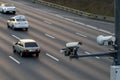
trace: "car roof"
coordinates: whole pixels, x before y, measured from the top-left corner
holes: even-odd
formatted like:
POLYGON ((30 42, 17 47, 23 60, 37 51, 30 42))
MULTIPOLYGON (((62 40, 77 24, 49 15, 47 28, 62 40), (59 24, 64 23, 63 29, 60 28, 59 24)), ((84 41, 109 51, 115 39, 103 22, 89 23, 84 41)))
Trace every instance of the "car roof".
POLYGON ((21 39, 18 41, 24 42, 22 43, 31 42, 37 42, 35 40, 31 39, 21 39))
POLYGON ((15 6, 13 4, 5 3, 0 3, 2 5, 6 5, 15 6))
POLYGON ((23 15, 18 15, 11 18, 18 19, 23 19, 27 18, 23 15))

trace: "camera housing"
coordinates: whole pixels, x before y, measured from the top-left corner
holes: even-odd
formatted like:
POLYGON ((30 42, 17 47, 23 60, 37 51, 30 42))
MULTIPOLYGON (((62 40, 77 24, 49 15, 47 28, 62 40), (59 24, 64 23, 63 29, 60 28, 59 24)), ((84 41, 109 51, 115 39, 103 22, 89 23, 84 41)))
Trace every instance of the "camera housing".
POLYGON ((68 42, 70 43, 66 43, 66 47, 69 47, 67 48, 72 47, 81 47, 79 46, 83 44, 80 42, 68 42))
POLYGON ((115 39, 116 41, 115 36, 107 36, 99 35, 97 38, 97 43, 100 45, 111 46, 115 45, 115 39))

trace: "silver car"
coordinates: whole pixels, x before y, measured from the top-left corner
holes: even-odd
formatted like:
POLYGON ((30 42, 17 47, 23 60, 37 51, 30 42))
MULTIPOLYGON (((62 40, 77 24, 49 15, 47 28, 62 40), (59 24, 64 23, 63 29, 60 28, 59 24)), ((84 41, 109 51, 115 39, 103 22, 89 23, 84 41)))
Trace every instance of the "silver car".
POLYGON ((15 30, 16 29, 23 29, 27 31, 29 27, 28 21, 27 21, 25 16, 23 15, 17 15, 13 17, 12 16, 9 20, 8 18, 7 24, 8 28, 11 28, 15 30))
POLYGON ((0 4, 0 12, 5 13, 9 13, 7 12, 15 14, 16 12, 16 7, 15 6, 10 4, 9 4, 4 3, 0 4))
POLYGON ((31 39, 21 39, 19 40, 15 43, 13 45, 13 52, 15 53, 19 53, 21 57, 24 57, 26 55, 36 55, 34 56, 39 57, 39 53, 41 52, 40 47, 35 40, 31 39))

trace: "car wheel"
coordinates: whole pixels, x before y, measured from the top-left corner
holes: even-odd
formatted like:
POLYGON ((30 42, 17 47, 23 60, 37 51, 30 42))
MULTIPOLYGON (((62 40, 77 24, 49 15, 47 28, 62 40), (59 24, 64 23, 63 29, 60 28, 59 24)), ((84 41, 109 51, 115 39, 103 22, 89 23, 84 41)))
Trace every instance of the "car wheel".
POLYGON ((9 24, 7 22, 7 27, 10 28, 9 24))
POLYGON ((13 53, 16 53, 16 51, 14 47, 13 48, 13 53))
POLYGON ((28 28, 23 29, 26 31, 28 31, 28 28))
POLYGON ((16 11, 13 11, 14 16, 16 13, 16 11))
POLYGON ((15 30, 14 25, 12 25, 12 29, 15 30))
POLYGON ((3 9, 2 11, 3 15, 5 13, 3 9))

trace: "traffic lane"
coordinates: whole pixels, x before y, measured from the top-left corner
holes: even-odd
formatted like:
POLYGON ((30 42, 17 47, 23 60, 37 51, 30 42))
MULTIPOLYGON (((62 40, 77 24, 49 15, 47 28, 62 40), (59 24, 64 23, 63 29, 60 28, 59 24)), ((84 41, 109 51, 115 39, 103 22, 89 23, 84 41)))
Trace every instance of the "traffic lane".
POLYGON ((56 14, 61 16, 67 18, 77 21, 87 24, 91 25, 92 26, 96 26, 97 28, 101 28, 101 29, 110 31, 110 32, 114 33, 114 23, 107 22, 94 20, 93 19, 89 19, 75 14, 71 13, 65 11, 50 7, 35 3, 31 3, 30 1, 20 0, 22 1, 17 0, 18 3, 18 1, 21 2, 23 4, 34 7, 35 8, 45 11, 47 11, 49 13, 53 13, 55 16, 56 14))
POLYGON ((55 75, 54 73, 53 75, 55 75))
MULTIPOLYGON (((61 49, 65 47, 65 44, 62 44, 64 43, 59 40, 58 42, 58 39, 53 39, 47 36, 43 33, 39 31, 39 29, 32 29, 32 30, 26 33, 21 32, 21 30, 19 33, 19 31, 15 34, 14 35, 18 36, 16 37, 25 38, 31 38, 37 40, 41 46, 42 47, 45 49, 46 49, 46 51, 53 53, 51 52, 61 53, 59 52, 60 50, 61 49)), ((84 45, 83 45, 79 48, 82 48, 84 50, 84 54, 87 50, 88 52, 88 50, 84 49, 84 45)), ((36 27, 34 24, 34 28, 36 27)), ((92 53, 94 52, 89 52, 92 53)), ((51 31, 50 29, 49 31, 51 31)), ((89 49, 89 47, 87 48, 89 49)), ((94 49, 96 49, 95 47, 94 49)))
MULTIPOLYGON (((25 61, 22 60, 22 62, 25 62, 26 63, 25 61)), ((76 68, 73 68, 73 69, 76 69, 76 68)), ((72 78, 74 78, 74 76, 72 78)), ((26 65, 27 66, 28 64, 26 65)), ((70 63, 69 66, 70 66, 70 63)), ((89 66, 91 66, 89 65, 89 66)), ((92 67, 92 68, 94 68, 92 67)), ((49 60, 48 60, 49 61, 49 60)), ((31 61, 30 61, 31 62, 31 61)), ((34 62, 33 62, 34 63, 34 62)), ((51 63, 50 63, 51 64, 51 63)), ((35 64, 34 64, 35 65, 35 64)), ((58 68, 58 67, 57 67, 58 68)), ((63 68, 62 68, 63 69, 63 68)), ((60 70, 61 71, 61 70, 60 70)), ((101 70, 102 71, 102 70, 101 70)), ((68 72, 68 71, 67 71, 68 72)), ((76 73, 76 72, 75 72, 76 73)))
POLYGON ((89 46, 87 47, 92 46, 96 45, 95 46, 95 49, 97 45, 98 46, 104 49, 106 49, 100 46, 94 41, 89 41, 89 37, 87 40, 87 38, 79 37, 75 34, 72 34, 72 33, 65 30, 63 29, 65 28, 62 29, 53 25, 50 25, 43 22, 38 22, 40 21, 32 18, 30 18, 30 22, 32 23, 31 26, 33 29, 33 25, 35 29, 36 27, 36 30, 40 30, 37 32, 41 31, 39 32, 47 33, 52 35, 56 38, 62 41, 63 42, 64 40, 64 42, 79 41, 83 42, 83 46, 84 44, 88 46, 85 47, 89 46), (86 40, 88 41, 85 41, 86 40))
MULTIPOLYGON (((1 64, 0 68, 0 72, 1 76, 0 74, 2 80, 8 80, 6 79, 13 80, 22 80, 26 79, 29 80, 27 79, 31 80, 36 79, 37 80, 38 78, 35 77, 38 77, 38 75, 36 73, 32 74, 29 73, 33 73, 33 72, 29 70, 29 72, 25 70, 27 69, 23 70, 25 69, 23 68, 18 64, 12 60, 9 56, 13 56, 13 53, 11 49, 11 46, 5 44, 2 42, 7 42, 6 43, 8 42, 4 40, 2 41, 0 38, 1 41, 0 42, 4 44, 1 44, 0 47, 0 51, 1 49, 0 56, 0 66, 1 64)), ((43 78, 45 77, 43 77, 40 75, 39 75, 39 79, 40 79, 47 80, 43 78)))
MULTIPOLYGON (((11 49, 12 48, 12 45, 9 47, 7 43, 8 41, 5 41, 6 39, 3 40, 2 41, 4 41, 2 42, 3 43, 1 46, 2 47, 2 50, 6 50, 7 52, 8 52, 7 54, 8 54, 16 59, 17 58, 21 63, 22 64, 22 61, 24 62, 24 60, 21 61, 21 60, 19 59, 20 57, 17 57, 15 55, 13 55, 13 53, 12 53, 12 49, 11 49), (5 43, 6 43, 6 46, 5 46, 5 43), (7 51, 8 49, 9 51, 7 51), (4 43, 3 42, 4 42, 4 43), (6 46, 7 46, 7 47, 6 46)), ((30 78, 30 80, 33 80, 33 79, 42 79, 39 77, 34 76, 36 75, 35 73, 37 72, 34 72, 34 75, 31 75, 37 78, 30 78)), ((28 73, 25 73, 25 74, 29 74, 29 72, 28 71, 26 71, 26 69, 25 68, 22 68, 25 69, 25 70, 23 71, 28 72, 28 73)), ((57 78, 56 79, 58 78, 57 76, 60 76, 60 75, 56 75, 57 73, 53 74, 54 72, 51 74, 56 75, 57 78)), ((29 76, 27 77, 27 75, 26 75, 26 77, 24 77, 24 79, 29 79, 29 78, 28 78, 29 76)), ((47 70, 47 73, 48 71, 50 72, 49 70, 47 70, 48 68, 44 70, 47 70)), ((13 41, 13 40, 7 39, 7 40, 13 41)), ((4 51, 2 54, 4 53, 4 54, 6 54, 4 51)), ((43 55, 42 58, 45 59, 43 55)), ((59 77, 59 79, 62 79, 61 77, 59 77)), ((11 79, 11 80, 16 80, 16 79, 11 79)), ((50 60, 47 60, 47 61, 50 61, 50 60)), ((8 64, 9 66, 12 66, 8 64)), ((19 77, 15 75, 16 77, 19 77)), ((52 78, 55 78, 55 77, 52 77, 52 78)), ((32 71, 31 73, 33 73, 32 71)), ((33 60, 33 59, 30 62, 33 60)), ((51 76, 48 76, 51 77, 51 76)), ((10 71, 8 70, 8 71, 10 71)), ((24 72, 22 71, 22 72, 24 72)), ((16 74, 14 73, 14 74, 16 74)), ((39 74, 39 75, 41 75, 39 74)), ((23 77, 23 75, 22 76, 23 77)), ((4 36, 4 35, 3 35, 4 36)), ((41 59, 41 58, 40 59, 41 59)), ((35 63, 35 62, 34 62, 35 63)), ((26 63, 25 63, 26 64, 26 63)), ((40 66, 39 66, 40 67, 40 66)), ((51 69, 50 70, 51 70, 51 69)), ((20 70, 21 71, 21 70, 20 70)), ((42 72, 43 73, 43 72, 42 72)), ((20 75, 20 74, 19 74, 20 75)), ((49 78, 48 78, 49 79, 49 78)), ((44 80, 44 79, 43 80, 44 80)))
MULTIPOLYGON (((78 33, 72 32, 78 35, 79 36, 87 37, 86 36, 86 35, 81 34, 82 30, 80 33, 76 32, 78 33)), ((90 39, 95 41, 97 40, 92 38, 91 38, 90 39)), ((97 32, 96 30, 97 34, 98 35, 99 33, 99 29, 97 32)), ((92 36, 93 38, 93 34, 96 34, 96 33, 92 33, 91 37, 92 36)), ((48 21, 47 23, 50 24, 51 23, 52 25, 52 23, 48 21)), ((88 32, 89 35, 89 32, 94 32, 92 31, 85 31, 88 32)), ((34 14, 34 16, 35 16, 35 15, 34 14)), ((37 18, 36 17, 36 19, 37 19, 37 18)), ((40 19, 41 21, 41 18, 40 19)), ((47 21, 47 20, 46 19, 46 21, 47 21)), ((63 24, 63 26, 64 26, 64 25, 63 24)), ((59 26, 58 25, 58 27, 59 27, 59 26)), ((71 29, 71 28, 70 27, 70 29, 71 29)), ((73 29, 72 28, 72 30, 73 30, 73 29)), ((78 29, 77 28, 77 30, 78 30, 78 29)), ((100 30, 101 31, 101 28, 100 30)), ((103 32, 101 32, 101 33, 102 33, 103 32)), ((95 37, 96 38, 97 36, 95 37)))
MULTIPOLYGON (((31 37, 33 33, 30 34, 29 37, 31 37)), ((38 38, 37 34, 33 35, 36 36, 38 38)), ((48 50, 50 52, 50 50, 52 50, 52 49, 48 50)), ((35 37, 34 39, 36 39, 35 37)), ((53 53, 54 51, 52 51, 53 53)), ((80 62, 78 63, 79 64, 80 62)), ((42 37, 40 39, 41 39, 42 37)), ((48 48, 46 50, 48 49, 48 48)), ((55 54, 56 52, 54 54, 55 54)), ((35 31, 36 32, 36 31, 35 31)), ((27 36, 28 36, 28 35, 27 36)))
MULTIPOLYGON (((23 79, 23 78, 19 78, 24 76, 24 79, 34 80, 33 79, 43 79, 43 80, 46 80, 47 79, 41 78, 41 76, 40 75, 42 74, 45 73, 44 75, 45 75, 46 78, 46 75, 45 74, 48 73, 48 71, 49 71, 50 73, 53 74, 52 76, 54 75, 56 75, 57 78, 54 77, 52 77, 49 75, 49 77, 51 77, 52 79, 56 79, 59 78, 59 79, 62 79, 62 77, 60 77, 60 74, 58 76, 56 72, 50 71, 51 69, 48 68, 44 70, 47 70, 46 72, 44 71, 44 72, 42 72, 41 74, 37 74, 37 72, 34 72, 34 70, 33 71, 32 70, 25 69, 25 67, 22 67, 23 70, 25 71, 20 70, 21 72, 19 72, 19 70, 17 69, 18 72, 20 73, 20 74, 17 73, 17 72, 10 71, 14 73, 11 75, 13 77, 12 75, 14 74, 16 74, 16 75, 14 75, 16 77, 16 79, 13 79, 13 78, 12 79, 10 78, 11 80, 16 80, 17 79, 18 80, 20 79, 20 80, 23 79), (21 72, 24 72, 24 71, 27 72, 25 74, 29 74, 29 75, 21 75, 21 74, 23 74, 23 73, 21 73, 21 72), (18 75, 21 75, 21 76, 18 76, 18 75), (47 70, 47 69, 49 69, 49 70, 47 70), (52 73, 55 73, 55 74, 52 73), (39 75, 37 76, 37 75, 39 75), (32 76, 30 77, 30 76, 32 76), (40 76, 38 77, 38 76, 40 76), (28 70, 28 71, 27 71, 28 70), (17 74, 16 73, 17 73, 17 74), (31 74, 30 74, 31 73, 31 74), (34 74, 34 75, 33 75, 34 74), (33 77, 34 76, 34 77, 33 77), (31 78, 32 77, 32 78, 31 78)), ((11 57, 20 61, 20 64, 24 64, 24 60, 22 60, 24 58, 20 59, 20 57, 18 57, 18 55, 17 56, 12 53, 12 49, 11 49, 12 48, 12 45, 11 46, 8 46, 7 42, 9 41, 1 40, 1 41, 4 41, 2 42, 3 43, 2 45, 0 45, 1 48, 2 48, 2 50, 5 50, 5 52, 2 52, 2 54, 9 54, 9 55, 7 55, 8 56, 10 55, 10 59, 11 57), (4 42, 4 43, 3 43, 4 42), (6 43, 6 44, 5 43, 6 43), (7 46, 7 47, 6 46, 7 46), (6 52, 7 51, 7 52, 6 52), (23 62, 22 61, 23 61, 23 62)), ((8 64, 8 65, 13 67, 12 65, 14 63, 17 64, 11 60, 11 62, 13 62, 13 63, 10 63, 11 65, 8 64)), ((47 59, 43 55, 42 58, 39 59, 47 59)), ((29 60, 30 61, 30 64, 32 62, 33 59, 29 60)), ((5 69, 7 71, 9 72, 10 70, 7 69, 7 70, 5 69)), ((36 63, 36 59, 35 62, 32 63, 38 64, 36 63)), ((41 67, 41 64, 38 67, 41 67)), ((50 64, 50 60, 46 60, 49 61, 50 64)), ((7 40, 10 40, 10 39, 7 39, 7 40)), ((14 69, 16 69, 15 66, 14 69)), ((65 79, 64 77, 63 80, 65 79)), ((26 63, 25 64, 27 66, 26 63)), ((9 58, 9 57, 6 57, 9 58)), ((18 66, 21 67, 21 66, 18 66)), ((6 60, 6 58, 5 59, 6 60)), ((40 69, 38 68, 38 69, 40 69)), ((3 35, 4 36, 4 35, 3 35)), ((10 60, 9 61, 10 61, 10 60)), ((28 61, 27 62, 28 62, 28 61)), ((44 67, 45 67, 45 66, 44 67)), ((18 68, 18 67, 17 67, 18 68)), ((49 79, 49 78, 48 78, 49 79)))
MULTIPOLYGON (((3 76, 0 75, 2 80, 8 80, 6 79, 11 80, 25 80, 23 79, 30 80, 39 80, 37 79, 48 80, 46 78, 41 75, 36 73, 35 71, 27 69, 27 66, 26 68, 21 66, 20 64, 17 64, 13 61, 7 56, 8 57, 5 56, 4 58, 2 55, 2 59, 1 57, 2 61, 0 61, 0 66, 1 64, 0 69, 0 73, 1 71, 3 76)), ((42 64, 41 65, 42 67, 42 64)))
MULTIPOLYGON (((38 9, 33 8, 33 9, 37 10, 36 12, 38 12, 38 9)), ((29 7, 24 5, 25 7, 23 8, 28 7, 29 7)), ((67 18, 63 18, 68 20, 67 18)), ((33 12, 31 11, 33 13, 33 12)), ((46 16, 48 16, 46 15, 46 16)), ((32 8, 32 7, 31 8, 32 8)), ((40 10, 39 11, 40 11, 40 10)), ((24 11, 23 11, 24 12, 24 11)), ((42 11, 43 12, 43 11, 42 11)), ((43 14, 44 14, 44 13, 43 14)), ((50 14, 50 13, 49 13, 50 14)), ((54 14, 53 15, 54 15, 54 14)), ((70 19, 69 20, 70 20, 70 19)), ((101 31, 101 30, 100 30, 101 31)))
MULTIPOLYGON (((3 36, 3 42, 1 41, 3 43, 1 47, 2 47, 2 49, 12 50, 10 52, 13 50, 8 47, 8 43, 10 42, 8 40, 13 41, 13 40, 10 39, 7 39, 8 37, 7 36, 9 36, 9 35, 5 34, 6 31, 5 30, 3 31, 1 28, 2 31, 0 36, 1 36, 1 40, 3 36), (7 45, 7 47, 3 45, 7 45), (6 35, 7 35, 7 36, 6 35), (7 37, 7 38, 6 38, 7 37), (6 43, 6 44, 5 44, 6 43)), ((33 80, 33 78, 29 79, 29 80, 33 80)), ((12 48, 12 45, 9 46, 12 48)), ((30 77, 26 75, 26 77, 30 77)), ((14 55, 11 54, 12 56, 14 55)), ((55 75, 54 73, 53 75, 55 75)), ((11 59, 11 56, 10 56, 11 59)), ((12 59, 13 59, 13 56, 12 59)), ((50 71, 53 72, 53 71, 50 71)), ((40 79, 40 78, 37 78, 40 79)), ((45 80, 45 79, 42 79, 45 80)), ((11 30, 10 30, 11 31, 11 30)), ((5 53, 5 52, 4 53, 5 53)), ((46 69, 45 69, 46 70, 46 69)), ((28 73, 27 73, 28 74, 28 73)), ((26 78, 27 79, 27 78, 26 78)), ((35 79, 35 78, 34 78, 35 79)), ((37 80, 37 79, 36 79, 37 80)))
MULTIPOLYGON (((79 61, 76 63, 76 60, 75 62, 76 64, 73 66, 77 66, 75 65, 78 64, 80 64, 78 66, 82 65, 81 64, 79 61)), ((59 53, 59 52, 52 51, 52 54, 54 54, 59 53)), ((52 49, 49 50, 49 48, 48 46, 46 50, 48 50, 48 52, 51 52, 50 50, 52 49)), ((103 68, 104 70, 105 67, 104 66, 100 64, 103 68)), ((104 65, 106 64, 105 62, 104 65)), ((98 72, 100 71, 95 71, 98 72)), ((35 37, 34 39, 36 39, 35 37)), ((61 57, 60 59, 62 59, 61 57)), ((65 61, 64 59, 63 61, 65 61)), ((95 59, 94 61, 96 61, 95 59)), ((99 68, 98 70, 100 70, 99 68)), ((37 37, 37 36, 36 35, 36 37, 37 37)), ((41 38, 40 37, 40 39, 41 39, 41 38)), ((42 47, 43 47, 43 46, 42 45, 42 47)), ((63 57, 63 56, 62 55, 62 57, 63 57)), ((65 58, 66 58, 66 57, 65 56, 65 58)), ((92 66, 92 68, 93 68, 93 67, 92 66)), ((76 69, 77 68, 75 68, 75 69, 76 69)), ((103 71, 103 73, 104 73, 104 72, 103 71)))
POLYGON ((35 32, 36 32, 36 31, 35 30, 35 32))
MULTIPOLYGON (((114 32, 114 24, 106 22, 98 21, 89 19, 81 18, 83 19, 79 18, 80 19, 82 19, 78 22, 84 22, 82 23, 89 24, 89 22, 92 26, 96 26, 97 27, 101 29, 102 28, 104 30, 106 30, 107 27, 107 30, 112 32, 113 34, 114 32), (95 24, 96 25, 94 25, 94 24, 95 24), (100 27, 98 27, 98 26, 99 26, 100 27)), ((28 3, 24 5, 29 5, 29 6, 33 4, 29 3, 31 4, 28 3)), ((16 3, 17 3, 19 2, 14 2, 16 3)), ((68 15, 67 13, 66 17, 68 15)), ((69 16, 72 18, 71 16, 73 15, 69 16)), ((13 4, 13 1, 11 1, 12 2, 13 4)), ((63 15, 62 17, 64 17, 63 15)), ((4 2, 4 1, 3 0, 3 2, 4 2)), ((23 4, 24 4, 24 3, 23 2, 23 4)), ((17 5, 16 4, 16 6, 17 6, 17 5)), ((38 9, 38 6, 37 7, 38 9)), ((58 10, 58 12, 59 12, 59 11, 58 10)), ((56 14, 55 13, 55 15, 56 15, 56 14)), ((75 16, 75 15, 74 14, 74 16, 75 16)), ((77 16, 77 18, 78 18, 78 17, 77 16)))
MULTIPOLYGON (((25 62, 25 64, 27 63, 23 59, 22 62, 25 62)), ((31 63, 32 61, 30 61, 31 63)), ((74 77, 72 77, 73 79, 74 77)), ((35 63, 33 62, 33 63, 35 63)), ((29 65, 27 64, 27 65, 29 65)), ((77 73, 75 72, 75 73, 77 73)), ((49 61, 49 60, 48 60, 49 61)), ((35 65, 35 64, 34 65, 35 65)), ((25 69, 25 68, 24 68, 25 69)))
MULTIPOLYGON (((32 17, 30 20, 33 19, 32 17)), ((37 21, 35 18, 34 21, 36 20, 37 21)))
MULTIPOLYGON (((79 64, 79 67, 78 66, 77 67, 72 64, 71 62, 73 61, 69 60, 68 62, 64 61, 61 62, 61 59, 60 62, 57 62, 51 59, 49 59, 49 58, 45 59, 43 58, 44 55, 41 58, 39 58, 40 59, 40 61, 29 58, 26 59, 26 58, 23 58, 19 60, 23 63, 21 63, 23 65, 28 67, 29 66, 29 68, 33 69, 34 71, 37 71, 37 72, 41 73, 41 71, 44 72, 43 70, 45 69, 43 69, 41 70, 41 66, 37 66, 39 64, 41 65, 42 63, 41 62, 42 62, 47 65, 48 67, 50 67, 50 70, 54 70, 55 71, 55 73, 58 73, 59 74, 59 77, 62 75, 63 76, 64 75, 64 77, 63 78, 59 78, 59 79, 63 79, 64 80, 64 79, 75 79, 76 80, 78 79, 81 78, 81 80, 87 80, 88 77, 89 77, 89 79, 91 79, 91 80, 96 80, 98 77, 90 77, 91 75, 93 76, 93 75, 101 75, 97 73, 102 73, 102 74, 104 75, 103 77, 98 79, 98 80, 101 80, 101 79, 104 80, 105 79, 105 80, 109 80, 104 78, 104 76, 107 78, 106 76, 108 73, 106 72, 106 70, 104 71, 99 66, 96 67, 96 66, 93 66, 93 64, 89 64, 90 62, 85 62, 83 60, 80 60, 80 61, 82 64, 81 65, 83 66, 81 67, 79 64), (99 72, 98 71, 96 71, 96 74, 91 73, 91 72, 94 72, 94 70, 91 69, 94 68, 95 70, 99 70, 99 72), (87 67, 87 69, 84 70, 82 67, 86 68, 87 67), (89 70, 91 70, 91 72, 89 73, 89 70), (105 73, 103 74, 102 71, 105 73), (71 64, 69 64, 69 61, 71 64), (29 64, 28 62, 30 62, 29 64), (81 68, 82 68, 82 71, 81 68), (37 68, 37 67, 39 67, 37 68), (91 68, 89 69, 89 68, 91 68), (80 76, 80 75, 82 75, 80 76), (42 59, 41 59, 42 58, 42 59), (83 61, 83 62, 82 62, 83 61), (36 65, 37 64, 37 65, 36 65), (54 65, 54 66, 53 66, 54 65), (72 65, 72 66, 71 65, 72 65), (33 67, 34 66, 34 67, 33 67), (34 69, 33 68, 34 68, 34 69), (88 69, 88 70, 87 70, 88 69), (56 72, 57 71, 57 72, 56 72), (88 72, 87 71, 88 71, 88 72), (67 73, 66 73, 67 72, 67 73), (107 73, 107 74, 106 73, 107 73)), ((52 78, 48 78, 48 79, 52 79, 52 80, 56 79, 55 77, 53 78, 53 77, 52 78)), ((46 74, 49 72, 52 73, 48 70, 48 72, 47 73, 42 73, 43 75, 46 74)), ((96 62, 98 64, 98 62, 96 62)), ((55 74, 53 74, 55 76, 55 74)), ((49 68, 46 68, 49 69, 49 68)), ((48 76, 45 76, 48 77, 48 76)), ((50 77, 50 75, 49 76, 50 77)), ((86 60, 87 61, 87 60, 86 60)), ((57 76, 58 76, 58 75, 57 76)))
MULTIPOLYGON (((57 64, 58 64, 58 62, 43 54, 45 54, 44 50, 43 52, 42 50, 40 57, 38 59, 31 57, 27 57, 21 58, 21 57, 17 55, 12 55, 16 58, 19 58, 19 61, 22 63, 20 65, 23 69, 24 70, 29 73, 26 73, 29 74, 33 74, 42 76, 46 79, 42 79, 45 80, 51 79, 54 80, 59 79, 57 80, 62 80, 69 79, 67 77, 62 74, 61 74, 57 71, 53 69, 54 68, 47 66, 50 65, 53 63, 55 63, 54 66, 57 64), (29 72, 31 71, 34 71, 30 73, 29 72), (49 63, 44 63, 47 62, 49 63)), ((41 78, 37 76, 38 77, 34 76, 34 75, 32 76, 36 77, 36 80, 41 79, 41 78)))
MULTIPOLYGON (((61 25, 65 24, 69 26, 69 29, 70 27, 73 31, 74 29, 79 30, 81 28, 80 25, 76 25, 79 24, 83 25, 82 26, 82 29, 84 29, 85 30, 87 26, 87 28, 89 28, 93 29, 93 27, 95 31, 96 29, 98 35, 98 31, 100 35, 100 32, 104 32, 109 33, 107 31, 103 30, 100 28, 99 28, 92 26, 79 22, 66 18, 62 17, 62 20, 61 17, 57 18, 57 15, 53 15, 49 13, 49 15, 45 12, 38 10, 35 9, 31 7, 27 8, 27 9, 24 7, 23 7, 25 10, 29 12, 28 10, 29 10, 33 9, 35 10, 31 11, 33 14, 34 12, 34 18, 38 19, 38 17, 35 16, 40 15, 42 16, 39 16, 39 19, 40 21, 44 20, 43 21, 49 24, 52 24, 53 23, 57 25, 58 23, 59 25, 63 24, 61 25), (80 27, 77 27, 75 26, 79 26, 80 27), (83 28, 86 27, 85 28, 85 29, 83 28), (39 11, 40 11, 40 12, 39 13, 39 11), (50 15, 52 16, 49 16, 50 15), (56 17, 55 18, 55 16, 56 16, 56 17), (53 17, 54 17, 54 18, 53 19, 53 17), (84 26, 84 27, 83 27, 83 26, 84 26)), ((33 16, 33 15, 31 15, 27 13, 27 15, 32 16, 33 16)), ((78 32, 80 31, 75 31, 78 32)), ((92 32, 91 30, 90 33, 92 32)), ((86 32, 87 31, 85 31, 85 32, 86 32)))

